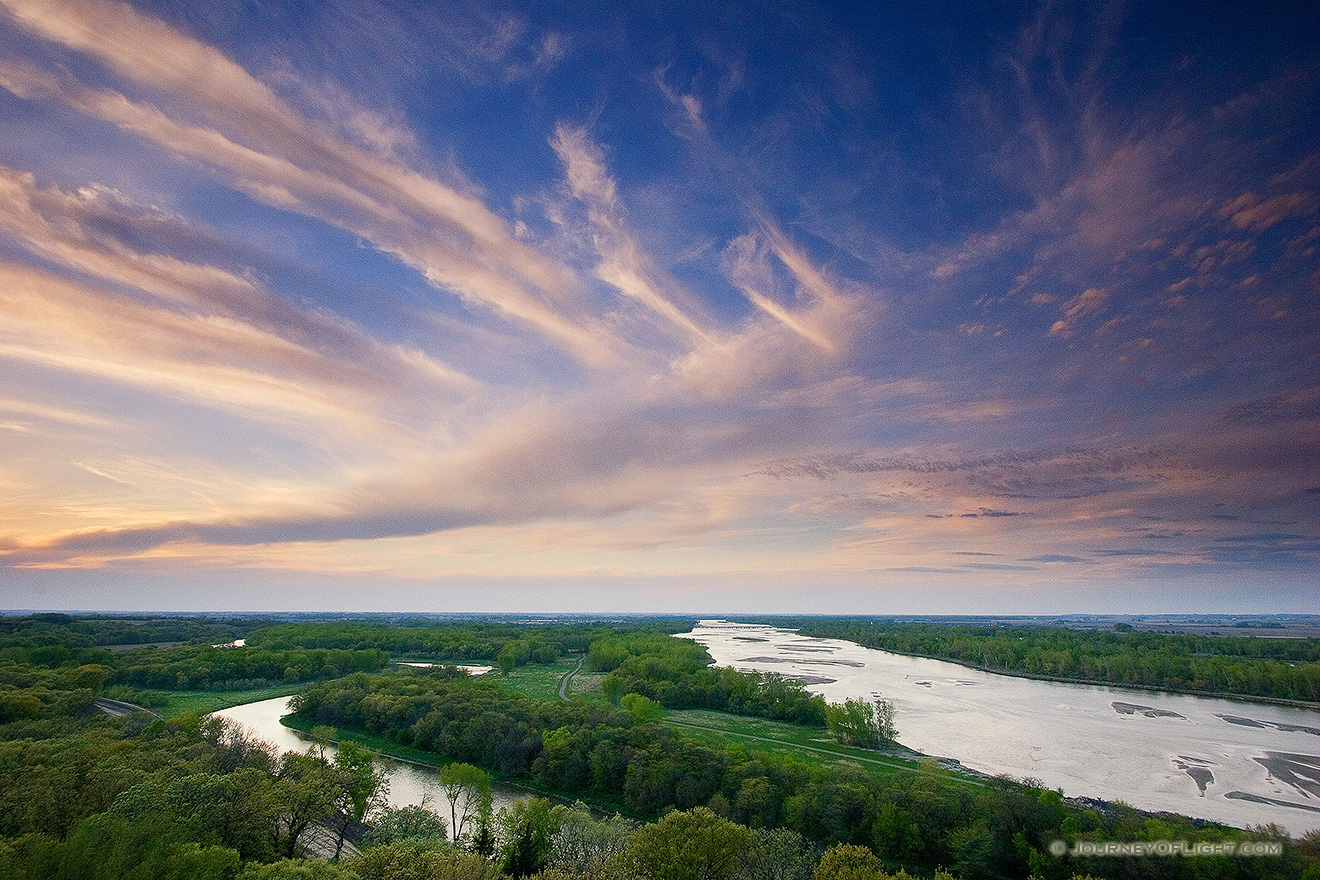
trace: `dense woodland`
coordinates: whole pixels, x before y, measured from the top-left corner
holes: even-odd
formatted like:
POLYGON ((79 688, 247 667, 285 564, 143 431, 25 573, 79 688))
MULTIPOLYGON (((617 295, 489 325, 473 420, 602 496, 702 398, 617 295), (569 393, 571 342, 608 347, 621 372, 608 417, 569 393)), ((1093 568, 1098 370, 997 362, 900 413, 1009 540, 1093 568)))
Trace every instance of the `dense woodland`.
POLYGON ((609 673, 601 687, 615 701, 629 693, 640 694, 668 708, 709 708, 818 726, 825 725, 825 703, 823 698, 811 696, 800 682, 773 674, 742 673, 728 668, 710 668, 711 659, 703 646, 689 640, 672 638, 652 632, 640 631, 596 639, 589 645, 588 662, 593 670, 609 673))
MULTIPOLYGON (((1320 878, 1320 837, 1286 843, 1283 856, 1262 858, 1056 858, 1045 851, 1051 840, 1242 840, 1243 832, 1174 816, 1153 817, 1116 805, 1081 806, 1027 783, 957 777, 929 762, 881 778, 745 749, 734 742, 700 743, 657 721, 659 702, 818 722, 801 687, 776 677, 707 671, 701 647, 663 635, 669 627, 584 624, 579 635, 533 628, 504 633, 463 622, 441 637, 424 626, 423 643, 450 646, 483 642, 486 654, 453 659, 490 661, 514 643, 584 651, 618 703, 535 699, 506 689, 501 676, 468 677, 452 667, 343 674, 358 659, 383 656, 379 625, 299 625, 308 645, 285 626, 267 643, 257 628, 232 633, 257 644, 249 648, 210 648, 215 630, 195 633, 198 644, 115 653, 108 663, 83 663, 78 652, 103 644, 73 623, 46 620, 4 629, 0 665, 0 878, 33 878, 214 878, 218 880, 492 880, 531 876, 544 880, 843 880, 1024 878, 1320 878), (324 751, 279 755, 223 723, 188 714, 161 720, 142 713, 112 718, 97 711, 92 700, 108 691, 134 693, 115 676, 162 675, 213 650, 225 655, 283 655, 311 660, 299 676, 325 679, 307 687, 297 702, 302 723, 374 734, 452 762, 440 774, 466 796, 469 816, 441 816, 422 808, 388 809, 369 753, 347 742, 333 758, 324 751), (606 808, 604 813, 533 798, 492 814, 487 780, 494 775, 606 808), (342 843, 349 827, 363 820, 370 829, 356 854, 342 843), (310 840, 331 860, 302 856, 310 840), (31 648, 66 648, 32 656, 31 648)), ((396 657, 422 653, 401 634, 396 657)), ((1278 830, 1256 829, 1252 837, 1285 841, 1278 830)))
POLYGON ((1248 695, 1320 703, 1320 639, 1271 638, 1080 630, 1057 627, 1002 627, 964 626, 884 620, 810 617, 773 619, 766 622, 799 628, 804 635, 851 640, 867 647, 948 660, 996 671, 1091 681, 1141 685, 1171 690, 1248 695))

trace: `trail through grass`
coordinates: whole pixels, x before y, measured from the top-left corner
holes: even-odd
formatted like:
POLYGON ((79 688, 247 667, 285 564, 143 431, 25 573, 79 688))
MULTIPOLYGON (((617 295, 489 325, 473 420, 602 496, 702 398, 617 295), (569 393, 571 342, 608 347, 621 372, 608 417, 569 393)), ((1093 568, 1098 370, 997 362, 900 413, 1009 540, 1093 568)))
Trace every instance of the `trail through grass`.
MULTIPOLYGON (((900 772, 912 772, 919 768, 924 756, 898 745, 885 752, 866 750, 840 745, 823 729, 760 718, 738 715, 710 710, 667 710, 663 721, 699 741, 714 742, 727 742, 731 739, 741 744, 749 754, 765 754, 788 755, 802 761, 834 769, 846 766, 858 767, 874 777, 881 778, 900 772)), ((979 787, 983 783, 961 775, 954 775, 959 781, 979 787)))

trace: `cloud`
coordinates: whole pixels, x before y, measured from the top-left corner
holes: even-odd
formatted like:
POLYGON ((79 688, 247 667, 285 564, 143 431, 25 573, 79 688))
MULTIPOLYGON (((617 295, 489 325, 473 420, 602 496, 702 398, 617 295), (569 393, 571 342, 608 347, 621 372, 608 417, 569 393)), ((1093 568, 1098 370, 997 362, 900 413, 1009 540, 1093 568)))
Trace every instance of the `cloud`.
POLYGON ((1090 288, 1065 303, 1063 317, 1052 325, 1048 335, 1067 338, 1073 335, 1080 320, 1084 317, 1096 312, 1109 298, 1108 292, 1102 289, 1090 288))
POLYGON ((1236 228, 1262 231, 1293 217, 1313 213, 1320 204, 1314 194, 1295 192, 1276 195, 1262 200, 1254 194, 1245 194, 1227 202, 1219 209, 1218 216, 1223 219, 1229 219, 1236 228))
POLYGON ((823 311, 837 305, 840 299, 833 289, 797 251, 788 247, 786 242, 778 245, 773 243, 777 236, 773 233, 764 239, 753 233, 747 233, 733 240, 726 250, 726 270, 733 283, 753 305, 791 331, 829 354, 837 353, 836 344, 819 324, 823 311), (771 252, 780 259, 806 288, 820 297, 820 307, 814 312, 796 312, 782 305, 763 292, 774 288, 773 271, 767 260, 771 252))
POLYGON ((942 568, 922 566, 905 566, 903 567, 891 567, 884 570, 895 572, 918 573, 961 574, 965 574, 965 570, 959 569, 942 568))
POLYGON ((90 183, 73 193, 37 186, 34 177, 0 166, 0 229, 34 255, 105 282, 141 290, 169 309, 224 318, 319 351, 334 351, 339 362, 333 371, 342 381, 353 375, 372 394, 389 387, 449 386, 450 391, 472 391, 478 386, 471 378, 415 349, 383 344, 357 327, 324 311, 299 308, 279 300, 248 277, 212 266, 187 262, 168 255, 137 250, 132 246, 154 234, 169 238, 204 234, 183 220, 136 204, 117 192, 90 183))
POLYGON ((1059 554, 1041 554, 1030 557, 1025 557, 1022 561, 1029 562, 1052 563, 1086 563, 1089 561, 1081 557, 1059 554))
POLYGON ((54 4, 33 0, 3 0, 15 20, 34 33, 94 57, 126 79, 173 101, 183 101, 206 125, 188 124, 112 90, 87 88, 66 75, 53 75, 13 59, 0 61, 0 84, 22 98, 53 100, 156 143, 171 153, 198 163, 261 202, 311 216, 354 233, 417 270, 432 283, 511 320, 534 327, 589 365, 601 366, 616 360, 618 340, 581 310, 581 292, 570 270, 515 238, 510 224, 477 199, 382 156, 358 147, 311 121, 218 51, 114 0, 54 4))
POLYGON ((585 130, 560 124, 550 144, 565 167, 570 192, 587 206, 595 248, 600 258, 595 270, 596 276, 626 296, 640 303, 687 335, 708 341, 709 337, 693 319, 666 297, 655 280, 660 273, 625 228, 616 184, 605 169, 603 155, 598 147, 590 141, 585 130))

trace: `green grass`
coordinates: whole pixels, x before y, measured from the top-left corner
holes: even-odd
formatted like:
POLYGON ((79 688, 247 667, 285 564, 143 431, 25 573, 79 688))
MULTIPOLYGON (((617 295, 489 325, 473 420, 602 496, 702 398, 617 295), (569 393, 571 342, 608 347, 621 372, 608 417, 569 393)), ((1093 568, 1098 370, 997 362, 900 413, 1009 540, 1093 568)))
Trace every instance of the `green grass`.
MULTIPOLYGON (((848 767, 860 769, 874 777, 881 778, 918 769, 923 757, 897 744, 884 752, 866 750, 840 745, 824 729, 710 710, 666 710, 663 722, 699 742, 718 743, 738 742, 750 755, 786 755, 803 762, 833 769, 848 767)), ((975 780, 955 774, 954 778, 972 785, 981 784, 975 780)))
MULTIPOLYGON (((390 739, 350 728, 330 728, 334 731, 330 738, 336 741, 346 741, 360 744, 373 751, 395 758, 436 767, 442 767, 452 762, 435 753, 404 745, 390 739)), ((310 735, 316 725, 290 715, 280 718, 281 725, 310 735)))
POLYGON ((310 686, 311 682, 284 684, 253 690, 229 691, 155 691, 165 696, 164 703, 156 708, 159 713, 167 717, 180 714, 198 712, 208 713, 246 703, 296 694, 310 686))
POLYGON ((506 691, 522 693, 536 698, 557 700, 561 677, 576 669, 579 657, 571 654, 551 664, 529 664, 515 669, 506 676, 497 671, 490 674, 497 677, 500 684, 506 691))
POLYGON ((572 699, 608 705, 609 701, 601 691, 600 686, 605 674, 587 672, 585 666, 583 671, 579 672, 571 679, 567 690, 568 696, 572 699))

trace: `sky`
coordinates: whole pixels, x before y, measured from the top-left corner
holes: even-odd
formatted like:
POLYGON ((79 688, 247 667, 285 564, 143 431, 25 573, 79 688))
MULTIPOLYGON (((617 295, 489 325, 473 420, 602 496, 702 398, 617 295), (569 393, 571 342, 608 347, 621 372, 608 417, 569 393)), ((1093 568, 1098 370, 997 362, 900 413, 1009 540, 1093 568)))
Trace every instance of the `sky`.
POLYGON ((0 609, 813 612, 867 613, 1314 612, 1320 609, 1320 13, 1315 3, 510 3, 245 0, 0 0, 0 609))

